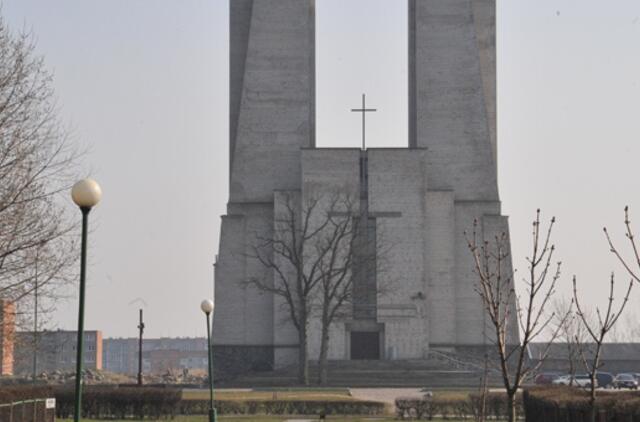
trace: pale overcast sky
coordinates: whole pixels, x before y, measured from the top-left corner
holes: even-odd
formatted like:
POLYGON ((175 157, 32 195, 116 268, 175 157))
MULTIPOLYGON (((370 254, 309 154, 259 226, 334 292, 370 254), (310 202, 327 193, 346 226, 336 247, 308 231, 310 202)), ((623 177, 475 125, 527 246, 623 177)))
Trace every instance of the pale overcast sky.
MULTIPOLYGON (((63 120, 73 128, 75 141, 90 148, 85 166, 103 187, 104 200, 92 214, 91 259, 87 297, 86 327, 102 330, 105 336, 136 336, 138 297, 146 302, 147 336, 204 336, 204 321, 198 306, 202 298, 212 296, 212 265, 218 246, 220 215, 225 213, 228 179, 228 0, 4 0, 2 12, 12 29, 30 28, 38 40, 38 49, 53 72, 63 120)), ((604 300, 608 274, 615 269, 623 282, 627 278, 610 255, 600 228, 605 224, 621 235, 623 205, 631 205, 640 234, 640 204, 638 174, 640 155, 640 3, 636 0, 605 2, 601 0, 498 0, 498 76, 499 180, 504 213, 510 216, 514 263, 522 272, 530 241, 530 223, 537 207, 559 219, 555 240, 564 266, 561 294, 569 294, 570 275, 577 274, 590 304, 604 300)), ((348 110, 358 104, 362 91, 379 111, 368 119, 369 146, 407 146, 406 0, 317 0, 318 146, 358 146, 360 139, 360 120, 348 110)), ((61 303, 51 326, 69 329, 76 328, 77 300, 61 303)), ((632 311, 640 304, 640 285, 633 294, 632 311)))

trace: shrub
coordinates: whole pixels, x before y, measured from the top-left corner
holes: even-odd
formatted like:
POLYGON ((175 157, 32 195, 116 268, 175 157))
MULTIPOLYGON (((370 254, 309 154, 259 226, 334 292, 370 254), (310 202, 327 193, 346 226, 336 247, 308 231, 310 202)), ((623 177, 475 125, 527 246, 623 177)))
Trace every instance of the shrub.
MULTIPOLYGON (((85 417, 97 419, 106 418, 117 418, 121 419, 132 418, 142 419, 146 416, 153 418, 168 417, 173 418, 181 400, 181 389, 103 386, 83 386, 82 413, 85 417)), ((57 404, 57 418, 68 418, 73 415, 75 404, 75 390, 71 387, 62 387, 55 390, 55 396, 57 404)))
MULTIPOLYGON (((481 412, 481 395, 474 394, 452 398, 440 398, 437 394, 432 397, 426 396, 423 398, 399 398, 395 400, 396 412, 396 418, 401 419, 408 418, 422 420, 431 420, 436 416, 446 419, 465 419, 471 417, 477 418, 481 412)), ((507 419, 507 396, 503 393, 490 393, 486 395, 485 406, 485 415, 495 419, 507 419)), ((522 405, 521 394, 517 398, 517 413, 520 417, 524 414, 522 405)))
POLYGON ((11 386, 2 386, 0 389, 0 404, 5 405, 11 403, 15 404, 12 406, 0 406, 0 421, 19 420, 14 416, 12 420, 12 415, 37 415, 42 418, 53 419, 53 411, 46 410, 44 400, 36 402, 29 402, 35 399, 45 399, 54 397, 53 389, 49 387, 41 385, 15 385, 11 386))
POLYGON ((426 396, 423 398, 398 398, 395 400, 396 414, 397 419, 404 419, 407 417, 414 419, 424 419, 431 420, 435 414, 436 405, 431 397, 426 396))
POLYGON ((52 387, 40 385, 16 385, 14 386, 3 386, 0 390, 0 404, 4 404, 18 401, 34 399, 50 398, 54 396, 52 387))
MULTIPOLYGON (((506 393, 498 392, 491 392, 485 395, 485 415, 494 419, 508 419, 508 397, 506 393)), ((481 403, 482 397, 480 393, 474 393, 469 396, 469 398, 471 413, 474 417, 478 417, 481 412, 481 403)), ((524 412, 522 400, 522 394, 517 394, 516 399, 516 414, 519 418, 524 415, 524 412)))
MULTIPOLYGON (((225 415, 253 415, 257 414, 278 415, 318 415, 322 414, 329 415, 380 415, 384 413, 385 403, 366 401, 329 401, 281 400, 216 400, 215 404, 218 414, 225 415)), ((185 415, 204 414, 208 412, 209 404, 208 400, 185 400, 180 403, 180 413, 185 415)))
MULTIPOLYGON (((587 421, 589 417, 588 393, 580 389, 568 387, 557 387, 542 387, 526 389, 523 396, 526 421, 531 422, 552 422, 587 421)), ((596 410, 599 416, 597 420, 605 422, 640 420, 640 394, 636 392, 619 392, 613 393, 599 392, 596 401, 596 410)))
MULTIPOLYGON (((96 419, 120 419, 149 417, 149 419, 172 418, 177 414, 192 415, 208 414, 209 400, 182 400, 181 390, 168 388, 100 386, 85 386, 83 394, 82 408, 84 417, 96 419)), ((320 401, 286 400, 216 400, 215 405, 218 413, 222 415, 252 415, 256 414, 279 415, 314 415, 327 414, 350 415, 380 415, 384 413, 384 403, 365 401, 320 401)), ((54 391, 57 402, 57 417, 68 418, 72 416, 74 411, 74 388, 62 387, 54 391)))

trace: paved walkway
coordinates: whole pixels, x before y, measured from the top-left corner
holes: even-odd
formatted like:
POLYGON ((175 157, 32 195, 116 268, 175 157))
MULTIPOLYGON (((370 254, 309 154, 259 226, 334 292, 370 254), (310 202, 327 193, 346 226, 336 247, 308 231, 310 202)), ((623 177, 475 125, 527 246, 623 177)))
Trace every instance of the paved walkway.
POLYGON ((418 388, 351 388, 349 391, 354 398, 383 402, 389 404, 394 408, 395 399, 399 397, 423 397, 425 393, 418 388))

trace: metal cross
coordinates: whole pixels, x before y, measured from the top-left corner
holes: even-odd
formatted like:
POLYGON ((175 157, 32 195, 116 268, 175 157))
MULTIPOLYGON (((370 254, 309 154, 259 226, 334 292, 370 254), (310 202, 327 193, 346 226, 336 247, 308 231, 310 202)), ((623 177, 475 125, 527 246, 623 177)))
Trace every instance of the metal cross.
POLYGON ((360 109, 351 109, 352 112, 361 112, 362 114, 362 150, 366 150, 365 137, 365 118, 366 112, 375 112, 378 110, 376 109, 367 109, 365 103, 365 94, 362 94, 362 108, 360 109))

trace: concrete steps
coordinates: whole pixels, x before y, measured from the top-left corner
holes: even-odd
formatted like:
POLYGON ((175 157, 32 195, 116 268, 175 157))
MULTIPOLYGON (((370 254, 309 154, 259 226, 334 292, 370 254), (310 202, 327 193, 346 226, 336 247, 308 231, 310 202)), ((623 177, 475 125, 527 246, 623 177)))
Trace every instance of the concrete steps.
MULTIPOLYGON (((400 360, 386 361, 329 361, 329 385, 335 387, 415 387, 438 388, 475 388, 480 386, 482 371, 455 368, 439 360, 400 360)), ((248 374, 227 383, 229 387, 280 387, 297 385, 296 368, 292 367, 283 370, 248 374)), ((314 384, 318 377, 318 363, 313 361, 310 365, 310 379, 314 384)), ((496 386, 501 382, 495 375, 489 377, 489 384, 496 386)))

